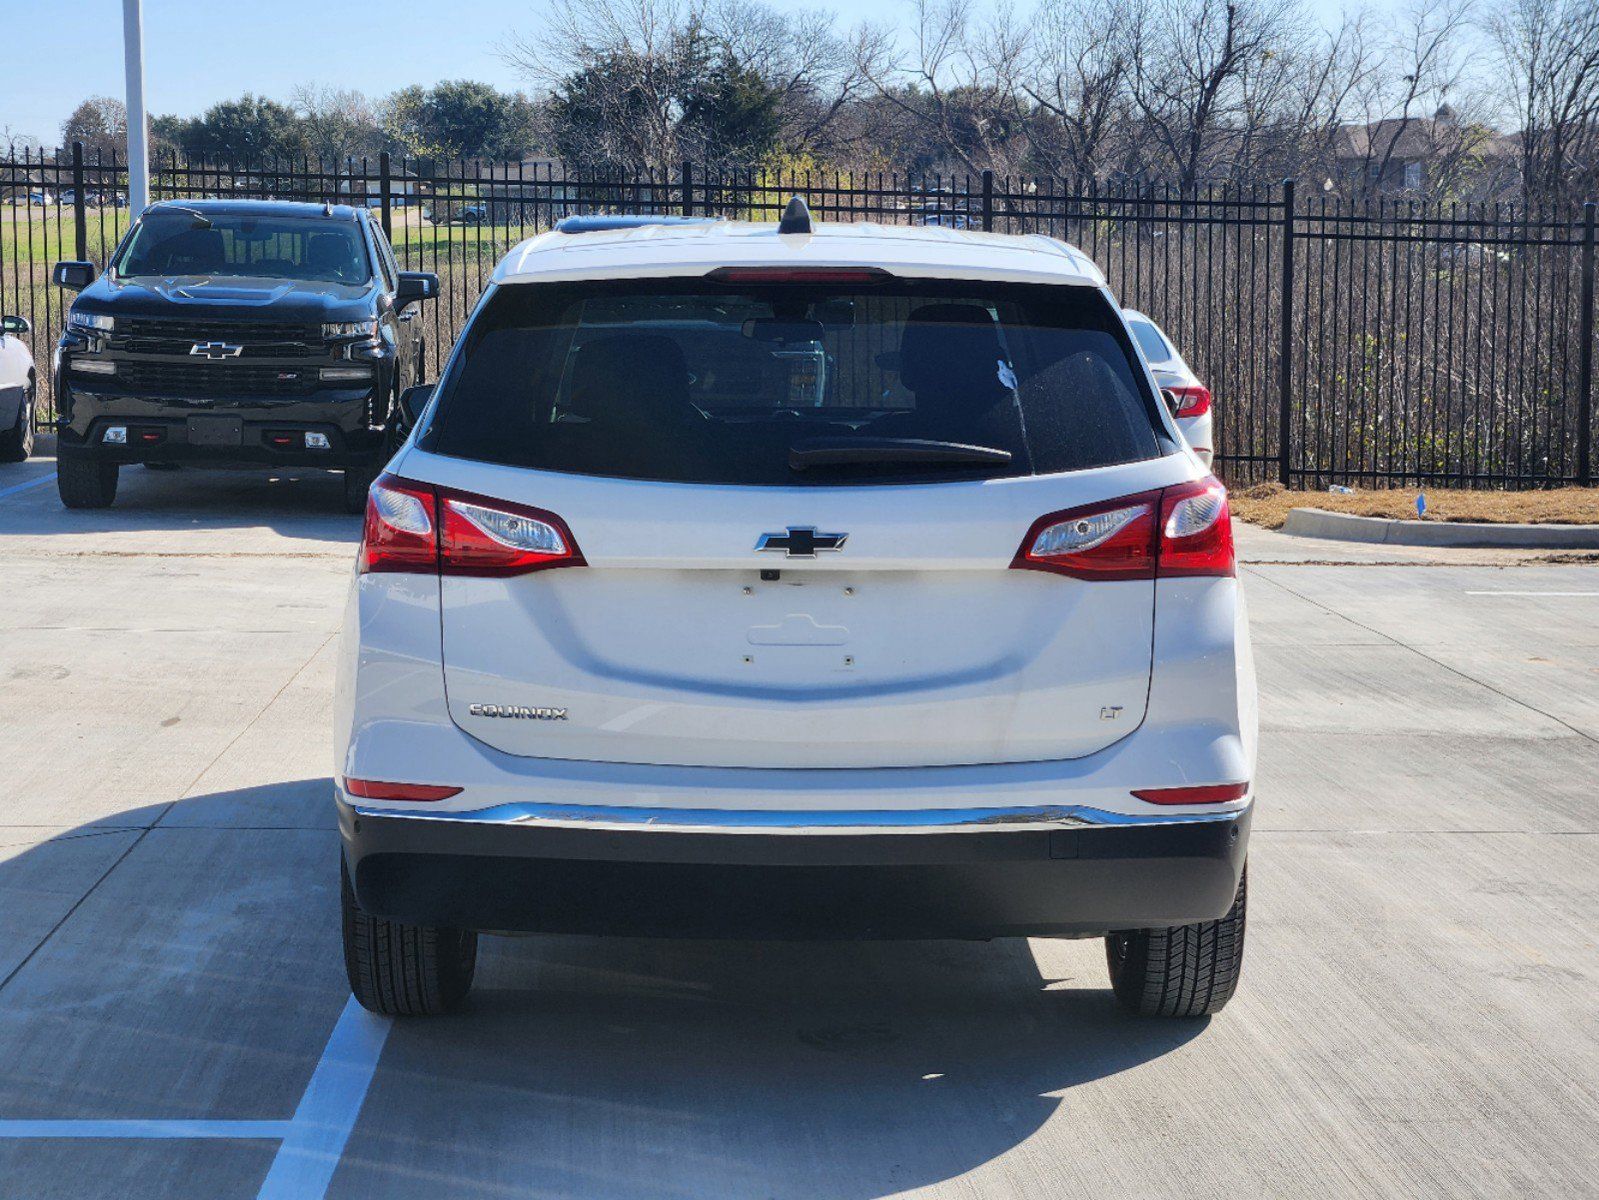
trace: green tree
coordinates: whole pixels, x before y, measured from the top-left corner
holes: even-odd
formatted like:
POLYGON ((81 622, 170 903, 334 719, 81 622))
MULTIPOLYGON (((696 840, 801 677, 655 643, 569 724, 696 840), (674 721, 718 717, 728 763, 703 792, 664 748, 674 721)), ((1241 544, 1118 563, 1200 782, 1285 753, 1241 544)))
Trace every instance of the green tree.
POLYGON ((92 162, 98 154, 109 160, 113 153, 125 152, 127 130, 126 109, 124 103, 111 97, 100 96, 87 99, 78 106, 61 127, 62 146, 70 147, 74 142, 82 142, 87 157, 92 162))
POLYGON ((291 109, 267 98, 247 93, 238 99, 220 102, 207 110, 203 116, 187 124, 179 134, 179 145, 186 153, 224 161, 239 163, 297 155, 305 152, 305 140, 297 117, 291 109))
POLYGON ((380 121, 384 136, 394 150, 410 156, 502 160, 520 157, 533 146, 535 109, 530 99, 519 93, 503 93, 489 84, 470 80, 446 81, 429 90, 413 84, 389 96, 383 106, 380 121))

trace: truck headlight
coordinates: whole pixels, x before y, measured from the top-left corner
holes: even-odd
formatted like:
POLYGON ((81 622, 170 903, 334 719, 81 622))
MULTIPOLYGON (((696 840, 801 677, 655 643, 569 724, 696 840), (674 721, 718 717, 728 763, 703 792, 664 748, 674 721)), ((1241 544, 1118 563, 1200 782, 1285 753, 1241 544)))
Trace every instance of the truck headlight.
POLYGON ((82 374, 107 375, 116 374, 116 363, 112 360, 82 359, 72 359, 69 364, 72 371, 82 374))
POLYGON ((70 311, 68 317, 68 327, 85 333, 104 335, 114 331, 114 318, 109 315, 70 311))
POLYGON ((372 338, 376 336, 378 324, 375 318, 361 321, 325 323, 322 326, 322 338, 328 340, 351 338, 372 338))
POLYGON ((324 382, 359 382, 371 380, 371 369, 363 366, 355 366, 347 367, 338 366, 320 368, 319 379, 324 382))

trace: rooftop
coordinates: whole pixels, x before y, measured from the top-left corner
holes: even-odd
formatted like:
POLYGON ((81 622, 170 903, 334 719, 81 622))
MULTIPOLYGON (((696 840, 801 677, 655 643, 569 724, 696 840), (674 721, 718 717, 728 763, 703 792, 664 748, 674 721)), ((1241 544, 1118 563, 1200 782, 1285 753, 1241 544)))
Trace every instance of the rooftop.
POLYGON ((251 199, 198 199, 180 198, 156 200, 152 203, 151 208, 170 207, 195 210, 207 214, 249 215, 258 217, 299 218, 331 216, 342 220, 354 220, 360 210, 349 205, 337 204, 328 207, 321 203, 251 199))
POLYGON ((723 266, 878 267, 902 276, 1102 286, 1105 277, 1087 256, 1064 242, 1042 235, 1004 235, 941 227, 817 221, 812 233, 781 235, 776 224, 711 219, 702 223, 661 224, 581 233, 548 232, 514 246, 493 274, 497 283, 566 279, 700 275, 723 266))

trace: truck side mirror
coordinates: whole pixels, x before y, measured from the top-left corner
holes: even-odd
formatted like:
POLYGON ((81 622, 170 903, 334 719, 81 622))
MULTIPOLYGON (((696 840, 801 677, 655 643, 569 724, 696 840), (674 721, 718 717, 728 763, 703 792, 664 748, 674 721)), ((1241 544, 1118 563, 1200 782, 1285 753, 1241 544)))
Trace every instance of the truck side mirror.
POLYGON ((397 309, 403 309, 412 303, 437 297, 440 292, 440 283, 437 274, 424 272, 400 272, 398 277, 394 304, 397 309))
POLYGON ((1169 389, 1161 389, 1161 396, 1171 414, 1175 417, 1180 409, 1182 401, 1181 397, 1175 392, 1169 389))
POLYGON ((58 286, 76 291, 80 291, 92 284, 97 276, 97 269, 94 263, 86 261, 63 261, 55 264, 52 274, 52 281, 58 286))
POLYGON ((409 387, 402 392, 399 398, 399 406, 407 429, 416 427, 435 389, 435 383, 409 387))
POLYGON ((0 333, 19 336, 23 336, 31 333, 31 323, 24 317, 17 315, 7 315, 0 319, 0 333))

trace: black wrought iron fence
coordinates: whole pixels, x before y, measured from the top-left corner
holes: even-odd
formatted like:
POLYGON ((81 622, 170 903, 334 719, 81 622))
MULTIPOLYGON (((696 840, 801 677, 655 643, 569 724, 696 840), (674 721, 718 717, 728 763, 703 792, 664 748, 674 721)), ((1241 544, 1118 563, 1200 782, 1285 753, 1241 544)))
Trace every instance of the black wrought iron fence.
MULTIPOLYGON (((1238 188, 1079 185, 1059 179, 746 170, 705 173, 688 165, 667 177, 568 172, 557 163, 418 162, 382 156, 331 163, 300 159, 241 165, 165 157, 153 165, 152 198, 228 196, 365 204, 378 213, 404 267, 438 273, 443 296, 426 310, 428 371, 436 372, 497 263, 514 245, 573 213, 615 211, 774 220, 791 194, 804 195, 819 220, 858 220, 1053 237, 1069 242, 1098 264, 1118 300, 1159 322, 1214 393, 1219 470, 1235 482, 1539 486, 1593 482, 1596 206, 1540 213, 1495 203, 1350 202, 1335 196, 1296 197, 1294 186, 1238 188)), ((67 301, 47 280, 57 258, 90 258, 103 265, 129 225, 125 164, 74 149, 71 154, 0 159, 0 310, 30 318, 34 353, 44 377, 67 301)), ((41 378, 41 420, 52 420, 48 378, 41 378)))

